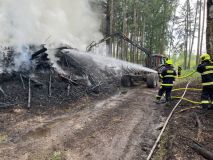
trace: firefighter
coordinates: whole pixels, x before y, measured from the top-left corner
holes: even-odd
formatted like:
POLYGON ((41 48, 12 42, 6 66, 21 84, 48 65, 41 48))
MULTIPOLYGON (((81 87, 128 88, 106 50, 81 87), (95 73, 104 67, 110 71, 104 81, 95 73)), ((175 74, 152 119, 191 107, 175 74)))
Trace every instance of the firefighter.
POLYGON ((201 102, 202 108, 207 109, 213 109, 213 62, 212 62, 209 54, 204 54, 200 57, 201 59, 201 64, 198 65, 197 70, 200 74, 201 72, 202 82, 202 86, 203 86, 201 98, 201 102))
POLYGON ((171 99, 171 93, 173 86, 173 82, 175 81, 175 77, 177 76, 176 72, 173 68, 173 61, 169 59, 166 62, 166 64, 162 71, 160 75, 161 80, 162 78, 162 83, 159 91, 157 96, 156 97, 157 100, 156 103, 160 103, 160 101, 164 93, 166 93, 166 99, 165 103, 170 103, 171 99))
POLYGON ((182 69, 181 66, 178 66, 178 77, 181 77, 181 73, 182 69))

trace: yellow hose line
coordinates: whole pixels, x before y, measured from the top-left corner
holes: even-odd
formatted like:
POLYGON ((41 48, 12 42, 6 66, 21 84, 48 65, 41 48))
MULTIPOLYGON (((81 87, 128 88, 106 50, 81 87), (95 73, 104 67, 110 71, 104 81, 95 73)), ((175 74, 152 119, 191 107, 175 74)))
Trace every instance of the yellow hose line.
MULTIPOLYGON (((202 89, 196 88, 187 88, 188 91, 189 90, 198 91, 202 91, 202 89)), ((185 90, 186 88, 176 88, 178 89, 174 89, 171 91, 176 91, 185 90)))
POLYGON ((177 79, 181 79, 186 78, 190 76, 196 72, 196 70, 192 72, 185 76, 180 77, 176 77, 177 79))
POLYGON ((172 96, 173 99, 180 99, 190 102, 194 104, 201 104, 201 102, 198 102, 190 100, 189 99, 180 97, 172 96))

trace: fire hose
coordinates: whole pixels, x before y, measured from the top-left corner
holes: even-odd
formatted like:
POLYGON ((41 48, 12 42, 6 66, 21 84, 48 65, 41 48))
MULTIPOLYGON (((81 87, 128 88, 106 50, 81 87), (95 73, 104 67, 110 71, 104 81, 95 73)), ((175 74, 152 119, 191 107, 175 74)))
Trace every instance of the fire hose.
MULTIPOLYGON (((173 96, 172 95, 172 99, 181 99, 194 104, 201 104, 201 102, 194 101, 183 97, 173 96)), ((200 91, 203 89, 195 88, 179 88, 171 90, 174 92, 175 91, 187 90, 196 91, 200 91)), ((190 73, 184 76, 180 77, 176 77, 176 78, 181 79, 189 77, 195 73, 197 71, 195 70, 190 73)))
POLYGON ((178 102, 172 110, 169 115, 165 122, 163 127, 158 137, 151 150, 147 158, 147 160, 150 160, 159 142, 163 133, 165 130, 168 124, 168 123, 172 116, 174 112, 178 106, 181 102, 185 95, 188 87, 191 82, 188 82, 187 86, 186 84, 186 88, 182 96, 178 102))
POLYGON ((181 99, 194 104, 201 104, 201 102, 194 101, 186 98, 176 96, 172 96, 172 99, 181 99))
MULTIPOLYGON (((191 82, 188 82, 185 88, 179 88, 171 90, 174 92, 175 91, 179 91, 184 90, 184 92, 182 96, 180 97, 176 96, 172 96, 173 99, 180 99, 172 110, 165 122, 163 127, 159 135, 150 152, 147 158, 147 160, 150 160, 160 140, 162 135, 166 128, 168 124, 168 123, 172 116, 174 112, 178 106, 181 102, 183 100, 187 101, 194 104, 201 104, 201 102, 198 102, 184 98, 185 94, 186 94, 187 90, 197 91, 201 91, 203 89, 195 88, 188 88, 188 87, 191 82)), ((180 79, 186 78, 188 77, 195 73, 197 71, 194 71, 185 76, 179 77, 176 78, 180 79)))
POLYGON ((181 79, 189 77, 195 73, 197 71, 195 70, 190 73, 184 76, 180 77, 176 77, 176 78, 181 79))
MULTIPOLYGON (((194 101, 189 99, 176 96, 173 96, 170 98, 175 99, 181 99, 182 98, 184 100, 194 104, 201 104, 201 102, 194 101)), ((175 91, 187 90, 196 91, 200 91, 203 89, 193 88, 179 88, 171 90, 174 92, 175 91)))
MULTIPOLYGON (((201 91, 203 89, 195 88, 187 88, 187 91, 188 90, 201 91)), ((185 90, 186 88, 176 88, 178 89, 174 89, 171 91, 176 91, 185 90)))

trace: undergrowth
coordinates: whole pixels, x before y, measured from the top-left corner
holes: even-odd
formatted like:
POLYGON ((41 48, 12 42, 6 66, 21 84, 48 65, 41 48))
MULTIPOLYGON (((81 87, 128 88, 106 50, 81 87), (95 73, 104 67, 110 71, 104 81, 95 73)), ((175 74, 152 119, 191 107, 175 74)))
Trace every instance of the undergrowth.
MULTIPOLYGON (((179 78, 181 79, 177 78, 176 80, 176 83, 179 83, 191 81, 200 81, 201 79, 200 73, 196 72, 194 73, 188 77, 184 78, 179 78)), ((197 69, 191 69, 189 70, 182 70, 181 75, 181 77, 187 76, 188 75, 197 69)))

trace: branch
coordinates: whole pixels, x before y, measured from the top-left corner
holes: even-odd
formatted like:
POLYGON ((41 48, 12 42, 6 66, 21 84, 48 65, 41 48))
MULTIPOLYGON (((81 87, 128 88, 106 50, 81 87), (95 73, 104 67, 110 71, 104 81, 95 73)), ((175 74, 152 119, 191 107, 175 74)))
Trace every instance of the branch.
POLYGON ((53 96, 52 95, 52 89, 51 91, 52 85, 52 76, 50 72, 49 81, 49 97, 53 96))
POLYGON ((202 135, 201 137, 202 133, 202 128, 203 126, 197 114, 195 114, 197 124, 198 130, 197 137, 197 141, 200 142, 202 141, 202 135))
POLYGON ((25 86, 24 81, 22 75, 23 74, 20 74, 20 78, 23 86, 24 91, 26 89, 25 86))
POLYGON ((70 78, 68 78, 61 74, 59 74, 59 76, 60 78, 68 83, 76 85, 78 85, 78 83, 74 81, 70 78))
POLYGON ((28 95, 28 103, 27 107, 30 108, 31 106, 31 79, 29 77, 28 88, 29 86, 28 95))

